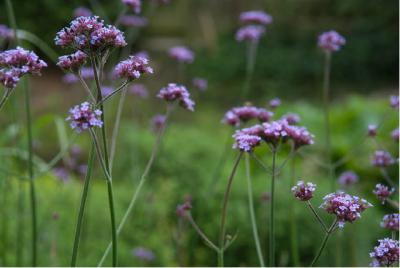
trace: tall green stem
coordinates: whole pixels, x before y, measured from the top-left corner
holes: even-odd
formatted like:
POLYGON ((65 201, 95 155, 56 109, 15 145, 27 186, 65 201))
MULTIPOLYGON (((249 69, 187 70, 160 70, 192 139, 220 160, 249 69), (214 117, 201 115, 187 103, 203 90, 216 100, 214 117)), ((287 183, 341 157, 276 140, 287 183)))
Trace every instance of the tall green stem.
POLYGON ((25 193, 24 182, 22 179, 18 179, 18 202, 17 223, 17 228, 16 249, 16 266, 18 267, 23 266, 23 262, 24 256, 23 257, 24 226, 24 222, 25 204, 24 206, 25 198, 25 193))
MULTIPOLYGON (((294 207, 295 202, 289 202, 289 206, 290 206, 289 210, 291 215, 291 217, 289 217, 290 225, 290 240, 291 250, 293 262, 293 266, 297 267, 300 266, 298 244, 296 220, 295 205, 294 207)), ((292 187, 293 186, 295 181, 296 165, 295 161, 296 157, 294 156, 292 159, 291 163, 290 174, 290 187, 292 187)))
POLYGON ((322 253, 333 230, 337 222, 337 219, 334 220, 334 221, 326 233, 326 234, 318 251, 316 255, 310 265, 310 267, 314 266, 314 265, 318 260, 322 253))
POLYGON ((81 198, 79 211, 78 214, 78 218, 76 228, 73 248, 71 262, 71 267, 75 267, 78 253, 82 224, 84 217, 85 208, 88 194, 93 165, 95 154, 95 148, 93 143, 90 151, 89 155, 87 167, 87 171, 86 173, 84 186, 81 198))
POLYGON ((254 71, 256 56, 258 44, 258 42, 249 42, 248 44, 247 42, 246 69, 246 75, 244 84, 241 96, 243 100, 243 98, 247 98, 248 92, 250 88, 252 78, 254 71))
POLYGON ((255 215, 253 200, 253 194, 251 176, 250 171, 249 154, 245 154, 246 173, 248 193, 248 203, 249 207, 250 217, 253 233, 255 244, 259 261, 261 267, 265 267, 264 260, 261 248, 260 242, 257 225, 255 215))
POLYGON ((270 214, 269 235, 269 251, 270 265, 271 267, 275 266, 275 238, 274 221, 275 213, 274 215, 275 197, 275 179, 276 173, 275 175, 276 165, 276 149, 277 148, 273 147, 272 152, 272 167, 271 188, 271 200, 270 205, 271 203, 270 214))
POLYGON ((231 173, 228 179, 228 181, 224 196, 221 214, 220 232, 219 241, 219 246, 220 250, 218 255, 218 263, 220 267, 224 267, 224 257, 225 243, 226 225, 225 227, 226 220, 227 208, 230 192, 231 192, 232 184, 237 168, 238 165, 243 154, 242 150, 236 160, 231 173))

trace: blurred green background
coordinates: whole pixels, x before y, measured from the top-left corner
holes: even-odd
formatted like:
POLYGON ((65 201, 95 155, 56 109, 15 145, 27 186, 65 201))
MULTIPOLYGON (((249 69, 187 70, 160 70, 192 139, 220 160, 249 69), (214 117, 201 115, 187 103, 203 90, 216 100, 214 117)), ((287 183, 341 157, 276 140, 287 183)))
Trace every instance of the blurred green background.
MULTIPOLYGON (((277 183, 277 261, 280 266, 294 265, 289 239, 289 220, 295 220, 298 230, 300 265, 308 266, 324 234, 303 203, 294 199, 290 192, 293 182, 300 178, 317 183, 317 192, 312 202, 317 207, 331 190, 326 171, 315 161, 323 157, 324 137, 321 95, 323 56, 316 46, 317 35, 333 28, 347 38, 347 44, 333 57, 332 90, 332 134, 334 159, 338 160, 352 152, 350 160, 336 170, 336 176, 348 169, 354 170, 360 177, 359 183, 346 191, 365 198, 375 206, 364 213, 362 218, 333 236, 319 262, 321 266, 367 266, 370 261, 369 254, 378 239, 390 236, 389 232, 379 227, 383 215, 395 211, 389 206, 380 204, 372 194, 375 184, 383 181, 378 170, 370 166, 370 156, 376 148, 374 141, 364 138, 368 124, 384 122, 377 138, 381 144, 397 158, 399 145, 391 140, 390 133, 398 124, 398 112, 389 107, 389 95, 398 93, 398 3, 394 1, 379 2, 371 0, 334 1, 322 0, 270 0, 266 1, 214 0, 172 0, 171 4, 153 9, 145 3, 143 14, 149 17, 150 25, 133 33, 130 52, 148 51, 156 74, 142 80, 152 93, 149 99, 141 100, 130 96, 126 100, 114 170, 117 222, 121 218, 137 185, 154 143, 154 135, 149 128, 149 119, 156 113, 165 112, 162 102, 154 98, 160 87, 177 80, 177 66, 165 53, 170 46, 185 44, 196 52, 196 61, 185 69, 184 82, 188 85, 192 76, 200 76, 209 80, 209 89, 203 93, 192 91, 197 104, 194 114, 178 108, 174 113, 160 152, 132 215, 120 236, 120 266, 215 266, 217 262, 214 252, 206 246, 187 223, 180 225, 175 213, 176 206, 189 194, 193 199, 193 216, 201 228, 215 242, 218 236, 220 208, 226 181, 237 152, 228 149, 227 160, 216 182, 213 177, 227 137, 234 130, 219 123, 226 110, 244 103, 238 98, 245 76, 245 46, 234 41, 240 12, 253 9, 263 9, 275 18, 260 44, 249 99, 256 105, 265 106, 271 97, 280 97, 284 104, 277 110, 275 118, 288 112, 296 112, 301 116, 302 122, 316 137, 315 145, 304 148, 304 155, 296 157, 296 178, 290 176, 290 163, 286 166, 277 183), (135 247, 144 247, 154 251, 156 258, 153 262, 141 262, 131 253, 135 247)), ((1 193, 0 218, 0 265, 30 265, 30 236, 28 190, 26 180, 19 178, 26 175, 25 151, 26 131, 24 125, 23 92, 16 90, 0 116, 1 193), (22 230, 23 247, 17 245, 17 230, 22 230), (17 250, 22 250, 23 259, 15 260, 17 250), (18 211, 23 215, 23 222, 17 222, 18 211)), ((39 264, 43 266, 69 266, 79 200, 83 184, 79 175, 72 173, 67 183, 58 180, 53 171, 37 178, 39 225, 39 264)), ((37 171, 65 145, 63 132, 68 140, 73 134, 63 122, 69 107, 83 101, 84 92, 77 86, 68 86, 61 82, 62 73, 41 49, 24 43, 48 61, 50 67, 31 80, 34 115, 34 134, 37 171)), ((40 37, 61 55, 69 53, 53 46, 54 34, 72 20, 72 10, 80 5, 88 7, 107 20, 114 21, 122 7, 119 0, 106 1, 14 0, 18 26, 40 37)), ((95 266, 110 239, 106 184, 98 167, 91 186, 78 263, 82 266, 95 266)), ((239 236, 226 253, 226 266, 258 266, 249 217, 243 162, 235 179, 228 214, 228 234, 239 236)), ((261 195, 269 190, 269 178, 256 163, 252 163, 254 198, 263 251, 267 256, 269 203, 261 200, 261 195)), ((77 160, 82 164, 86 164, 90 138, 83 132, 75 142, 84 150, 77 160)), ((109 127, 113 121, 118 99, 107 104, 109 127)), ((270 153, 265 147, 255 153, 266 161, 270 161, 270 153)), ((389 170, 392 179, 398 180, 398 164, 389 170)), ((1 12, 0 24, 8 24, 6 12, 1 12)), ((318 210, 327 222, 333 218, 318 210)), ((286 151, 281 154, 279 162, 285 158, 286 151)), ((56 167, 64 167, 62 160, 56 167)), ((0 10, 5 10, 1 0, 0 10)))

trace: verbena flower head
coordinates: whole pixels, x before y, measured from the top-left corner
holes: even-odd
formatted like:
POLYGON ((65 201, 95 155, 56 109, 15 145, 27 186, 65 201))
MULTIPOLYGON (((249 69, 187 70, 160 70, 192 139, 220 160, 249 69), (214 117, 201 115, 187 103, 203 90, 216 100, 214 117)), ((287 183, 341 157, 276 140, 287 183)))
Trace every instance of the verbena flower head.
POLYGON ((192 83, 194 87, 195 88, 199 90, 199 91, 203 91, 207 90, 208 85, 208 81, 206 79, 197 77, 195 78, 193 78, 192 83))
POLYGON ((70 121, 70 125, 72 129, 73 129, 78 133, 82 132, 82 131, 92 127, 102 127, 103 123, 100 118, 101 114, 101 111, 97 109, 93 109, 92 105, 88 102, 84 102, 83 104, 77 105, 70 109, 69 116, 65 120, 70 121))
POLYGON ((296 185, 291 188, 292 193, 293 193, 296 198, 302 201, 306 201, 310 200, 313 196, 313 194, 316 189, 316 184, 310 183, 312 182, 304 183, 304 181, 299 181, 296 185))
POLYGON ((151 74, 154 72, 153 71, 152 67, 148 66, 149 60, 146 58, 135 56, 130 56, 129 58, 117 64, 114 71, 117 77, 132 80, 140 78, 142 74, 151 74))
POLYGON ((373 192, 380 201, 381 201, 383 205, 389 197, 394 193, 395 189, 393 188, 389 188, 389 187, 382 184, 377 184, 374 189, 373 192))
POLYGON ((399 109, 399 96, 397 95, 393 95, 391 96, 390 97, 390 105, 392 108, 399 109))
POLYGON ((150 250, 142 247, 138 247, 133 249, 133 255, 140 260, 148 262, 151 262, 155 260, 155 254, 150 250))
POLYGON ((76 50, 81 50, 88 53, 93 52, 100 53, 110 48, 117 47, 122 47, 126 46, 124 34, 114 26, 110 25, 105 25, 103 21, 97 16, 84 17, 82 16, 71 21, 69 26, 64 28, 56 34, 55 44, 64 47, 70 47, 76 50))
POLYGON ((253 151, 255 147, 259 146, 261 142, 261 138, 255 135, 249 135, 244 133, 240 131, 236 131, 236 132, 233 136, 234 140, 235 138, 235 143, 233 144, 233 148, 235 149, 239 149, 240 151, 249 152, 253 151))
POLYGON ((177 46, 170 48, 168 52, 168 55, 179 62, 184 63, 192 63, 194 60, 194 52, 184 46, 177 46))
POLYGON ((54 174, 58 180, 64 183, 68 182, 70 178, 70 174, 69 174, 68 170, 62 167, 58 167, 53 169, 54 174))
POLYGON ((87 17, 92 15, 92 11, 89 9, 85 7, 79 7, 74 10, 73 14, 75 18, 80 17, 87 17))
POLYGON ((235 107, 233 108, 227 112, 222 120, 222 123, 227 124, 233 126, 240 126, 241 123, 245 123, 253 119, 257 119, 261 122, 268 122, 271 118, 273 115, 273 113, 262 108, 258 108, 254 106, 250 106, 246 105, 247 106, 235 107))
POLYGON ((182 217, 185 216, 186 212, 190 211, 192 208, 191 202, 190 201, 186 201, 182 204, 177 205, 176 210, 176 214, 178 217, 182 217))
POLYGON ((377 134, 377 126, 373 124, 369 124, 371 125, 368 125, 368 136, 371 137, 375 137, 377 134))
POLYGON ((345 38, 335 31, 331 31, 325 32, 321 34, 318 38, 318 46, 323 50, 326 52, 332 52, 339 51, 340 49, 346 42, 345 38))
POLYGON ((149 93, 146 87, 142 84, 132 84, 129 88, 129 93, 131 93, 131 94, 141 98, 148 98, 149 94, 149 93))
POLYGON ((69 55, 65 55, 58 58, 58 60, 57 65, 61 68, 67 71, 71 71, 74 72, 81 68, 86 62, 88 57, 87 54, 79 50, 74 53, 69 55))
POLYGON ((164 115, 159 114, 154 116, 153 116, 150 121, 151 129, 156 133, 160 131, 165 125, 166 121, 166 116, 164 115))
POLYGON ((138 14, 139 13, 141 12, 141 0, 122 0, 122 3, 129 7, 133 12, 138 14))
POLYGON ((394 129, 391 133, 391 136, 394 141, 399 142, 399 128, 394 129))
POLYGON ((378 239, 379 245, 373 248, 375 249, 371 253, 370 251, 370 256, 372 259, 372 261, 370 265, 374 267, 389 267, 399 262, 399 241, 387 238, 383 239, 379 240, 378 239))
POLYGON ((381 227, 393 231, 399 231, 399 214, 397 213, 392 213, 394 214, 390 214, 384 215, 382 222, 380 224, 381 227))
POLYGON ((289 113, 285 115, 280 119, 286 120, 289 125, 295 125, 299 123, 301 121, 300 116, 294 113, 289 113))
POLYGON ((372 160, 372 165, 376 166, 377 167, 387 167, 395 163, 395 160, 394 160, 389 152, 381 150, 377 150, 376 152, 375 150, 372 160))
POLYGON ((271 109, 275 109, 279 107, 281 104, 281 100, 279 98, 275 98, 271 100, 270 99, 269 105, 271 109))
POLYGON ((372 205, 364 199, 360 199, 360 198, 356 196, 352 196, 343 192, 339 191, 339 192, 329 194, 324 197, 324 201, 320 208, 323 208, 326 212, 330 214, 334 214, 337 218, 339 227, 342 228, 346 222, 354 223, 353 222, 361 217, 361 213, 366 209, 372 205))
POLYGON ((283 125, 287 134, 287 137, 291 139, 294 143, 295 149, 297 149, 302 146, 306 145, 310 145, 314 144, 314 135, 312 134, 304 127, 290 125, 286 122, 288 121, 280 121, 285 122, 283 125))
POLYGON ((148 19, 144 17, 133 15, 125 15, 121 17, 120 21, 121 25, 128 27, 134 27, 139 28, 144 27, 148 25, 148 19))
POLYGON ((289 139, 288 138, 287 127, 289 126, 286 120, 279 120, 277 121, 267 122, 262 124, 263 129, 262 136, 263 140, 270 144, 275 145, 279 143, 280 141, 289 139))
POLYGON ((266 31, 264 26, 256 25, 248 25, 240 28, 236 33, 236 40, 239 42, 245 41, 252 42, 258 42, 260 39, 265 33, 265 31, 266 31))
POLYGON ((14 34, 12 29, 8 28, 6 25, 0 24, 0 40, 8 40, 12 39, 14 34))
POLYGON ((42 68, 47 67, 47 64, 37 56, 34 52, 26 50, 18 46, 16 49, 7 50, 0 53, 0 83, 9 88, 15 88, 19 80, 23 75, 28 74, 40 75, 42 68))
POLYGON ((357 183, 358 179, 358 175, 355 172, 351 171, 345 171, 340 175, 338 179, 338 183, 343 186, 349 186, 354 184, 357 183))
POLYGON ((271 16, 263 11, 247 11, 241 13, 239 19, 241 23, 246 24, 257 24, 266 25, 271 24, 273 20, 271 16))
POLYGON ((166 87, 162 88, 158 94, 157 95, 158 98, 163 99, 166 101, 171 102, 178 101, 181 106, 186 109, 190 111, 194 111, 194 105, 195 105, 194 101, 190 99, 190 94, 186 88, 185 86, 172 83, 171 83, 166 86, 166 87))

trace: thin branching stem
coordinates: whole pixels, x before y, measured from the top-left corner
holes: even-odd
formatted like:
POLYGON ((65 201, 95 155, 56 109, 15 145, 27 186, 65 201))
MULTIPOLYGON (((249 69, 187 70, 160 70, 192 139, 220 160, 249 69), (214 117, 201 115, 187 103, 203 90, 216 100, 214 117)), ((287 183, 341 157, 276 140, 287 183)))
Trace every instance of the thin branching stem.
POLYGON ((129 83, 129 81, 125 81, 125 82, 121 84, 118 88, 98 102, 96 105, 97 106, 101 105, 106 101, 125 88, 129 83))
POLYGON ((326 233, 321 245, 316 255, 310 265, 310 267, 314 266, 316 262, 317 262, 323 251, 331 234, 332 234, 335 229, 336 231, 335 227, 337 224, 337 218, 336 218, 326 233))
POLYGON ((89 87, 83 78, 81 74, 81 70, 80 69, 77 73, 77 76, 83 87, 86 91, 87 92, 90 99, 95 103, 96 101, 96 99, 93 94, 89 87))
POLYGON ((13 90, 9 88, 6 88, 6 89, 2 98, 0 101, 0 112, 2 108, 8 99, 11 94, 13 90))
POLYGON ((275 231, 274 226, 275 218, 275 181, 276 171, 275 173, 276 165, 276 156, 277 152, 276 148, 273 148, 272 157, 272 168, 271 183, 271 187, 270 191, 271 195, 270 207, 269 230, 269 259, 270 265, 271 267, 275 266, 275 231))
POLYGON ((323 228, 325 232, 328 232, 328 228, 320 217, 317 212, 314 208, 309 200, 306 201, 308 207, 309 207, 311 211, 318 221, 323 228))
POLYGON ((263 161, 254 154, 254 152, 250 152, 250 155, 264 170, 266 172, 270 175, 272 174, 272 169, 266 165, 263 161))
POLYGON ((205 234, 196 223, 193 218, 190 212, 188 212, 184 217, 186 218, 195 230, 200 237, 205 241, 208 246, 217 252, 221 251, 220 250, 205 234))

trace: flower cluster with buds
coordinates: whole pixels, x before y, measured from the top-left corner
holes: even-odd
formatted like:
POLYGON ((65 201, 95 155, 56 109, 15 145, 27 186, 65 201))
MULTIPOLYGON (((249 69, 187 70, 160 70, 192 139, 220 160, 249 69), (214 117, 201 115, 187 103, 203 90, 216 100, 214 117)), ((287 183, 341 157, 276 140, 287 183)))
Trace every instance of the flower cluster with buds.
POLYGON ((28 74, 40 75, 42 68, 47 67, 47 64, 37 56, 34 52, 26 50, 18 46, 16 49, 7 50, 0 53, 0 83, 9 88, 15 88, 18 82, 23 75, 28 74))
POLYGON ((247 11, 241 13, 239 17, 239 21, 243 24, 248 24, 238 29, 236 33, 236 40, 240 42, 245 41, 257 43, 260 39, 265 33, 266 30, 264 25, 268 25, 272 23, 272 17, 268 14, 263 11, 247 11))
POLYGON ((125 15, 121 17, 120 21, 121 25, 128 27, 135 27, 139 28, 144 27, 148 25, 148 19, 144 17, 133 15, 125 15))
POLYGON ((133 255, 137 258, 143 261, 150 262, 155 260, 155 254, 150 250, 142 247, 138 247, 133 249, 133 255))
POLYGON ((355 172, 351 171, 345 171, 340 175, 338 179, 338 183, 343 186, 349 186, 354 184, 357 183, 358 179, 358 175, 355 172))
POLYGON ((166 122, 166 116, 164 115, 159 114, 154 116, 153 116, 150 121, 150 125, 153 132, 159 132, 164 126, 166 122))
POLYGON ((254 106, 244 106, 240 107, 235 107, 230 110, 227 112, 222 120, 223 123, 226 124, 237 127, 241 125, 240 124, 248 122, 248 121, 253 119, 257 119, 261 122, 268 122, 271 118, 273 115, 273 113, 262 108, 258 108, 254 106))
POLYGON ((13 38, 13 30, 6 26, 7 25, 0 24, 0 40, 8 40, 13 38))
POLYGON ((194 101, 190 99, 190 94, 186 88, 185 86, 172 83, 170 83, 165 87, 160 90, 160 91, 157 95, 158 98, 163 99, 169 102, 171 102, 178 101, 181 106, 186 109, 190 111, 194 111, 194 105, 195 105, 194 101))
POLYGON ((368 125, 368 136, 371 137, 375 137, 377 134, 377 126, 373 124, 369 124, 371 125, 368 125))
POLYGON ((129 93, 131 93, 131 94, 141 98, 147 98, 149 95, 149 93, 146 87, 142 84, 132 84, 129 88, 129 93))
POLYGON ((281 104, 281 100, 278 98, 273 98, 275 99, 271 99, 269 102, 269 105, 271 109, 275 109, 279 107, 281 104))
POLYGON ((390 97, 390 105, 392 108, 399 109, 399 96, 397 95, 393 95, 391 96, 390 97))
POLYGON ((65 120, 70 121, 70 125, 72 129, 79 133, 87 129, 94 127, 102 127, 103 123, 100 118, 102 113, 99 109, 94 109, 92 105, 87 102, 75 106, 69 110, 69 116, 65 120))
POLYGON ((399 214, 397 213, 392 213, 394 214, 390 214, 384 215, 383 219, 380 225, 383 228, 388 229, 394 231, 399 231, 399 214))
POLYGON ((345 45, 346 41, 345 38, 335 31, 331 31, 325 32, 321 34, 318 38, 318 45, 320 48, 326 52, 332 52, 339 51, 342 46, 345 45))
POLYGON ((377 167, 387 167, 395 163, 395 160, 394 160, 389 152, 381 150, 377 150, 376 152, 375 150, 372 160, 372 165, 376 166, 377 167))
POLYGON ((123 47, 127 44, 124 37, 124 34, 114 26, 110 25, 105 25, 103 20, 100 20, 98 16, 82 17, 84 16, 72 20, 69 26, 62 29, 56 35, 55 44, 62 47, 70 47, 76 50, 81 50, 89 54, 91 52, 102 52, 108 48, 119 47, 123 47))
POLYGON ((69 55, 65 55, 58 58, 57 66, 64 70, 74 72, 80 69, 86 62, 88 57, 87 54, 79 50, 74 53, 69 55))
POLYGON ((141 12, 141 0, 122 0, 122 3, 130 8, 131 8, 131 9, 134 13, 138 13, 137 14, 141 12))
POLYGON ((154 73, 152 67, 148 66, 149 60, 146 58, 135 56, 130 56, 128 59, 124 60, 117 64, 114 71, 117 77, 122 78, 127 78, 125 79, 131 80, 138 79, 143 74, 150 74, 154 73))
POLYGON ((188 48, 184 46, 177 46, 170 48, 168 52, 168 55, 177 61, 181 63, 192 63, 194 60, 194 52, 192 51, 188 48))
POLYGON ((187 200, 188 201, 186 201, 182 204, 177 205, 176 210, 176 215, 180 217, 181 217, 185 216, 186 212, 191 210, 192 208, 191 202, 187 200))
POLYGON ((306 201, 310 200, 313 196, 313 194, 316 189, 316 184, 310 183, 312 182, 304 183, 304 181, 299 181, 296 185, 291 188, 292 193, 293 193, 296 198, 302 201, 306 201))
POLYGON ((85 7, 79 7, 74 10, 73 14, 75 18, 81 17, 84 16, 82 17, 87 17, 92 15, 92 11, 89 9, 85 7))
POLYGON ((236 34, 236 40, 239 42, 245 41, 254 42, 258 42, 265 33, 266 31, 264 26, 256 25, 246 25, 248 26, 244 26, 239 29, 236 34))
POLYGON ((394 193, 395 189, 393 188, 390 189, 389 187, 382 184, 377 184, 374 189, 373 192, 380 201, 381 201, 383 205, 389 197, 394 193))
POLYGON ((208 81, 206 79, 197 77, 195 78, 193 78, 192 83, 194 88, 198 89, 199 91, 203 91, 207 90, 208 85, 208 81))
POLYGON ((234 140, 235 138, 235 143, 234 143, 232 148, 237 149, 241 150, 239 151, 249 152, 253 151, 256 146, 260 145, 261 141, 261 138, 255 135, 251 135, 243 133, 244 132, 237 131, 233 136, 234 140))
POLYGON ((271 24, 273 20, 271 16, 263 11, 248 11, 246 12, 242 12, 239 17, 240 22, 244 24, 255 24, 266 25, 271 24))
POLYGON ((289 125, 294 125, 298 124, 301 120, 299 115, 293 113, 289 113, 287 114, 282 116, 281 119, 281 120, 285 120, 287 121, 289 125))
POLYGON ((391 133, 391 136, 394 141, 399 142, 399 128, 394 129, 391 133))
POLYGON ((399 262, 399 242, 396 240, 391 239, 387 238, 383 238, 385 239, 378 240, 379 244, 378 246, 374 247, 374 251, 370 252, 370 256, 372 259, 372 261, 370 265, 374 267, 388 267, 393 265, 394 264, 399 262))
POLYGON ((327 213, 336 215, 338 221, 338 225, 341 229, 344 225, 346 221, 352 223, 357 219, 361 218, 361 213, 367 209, 367 208, 373 206, 369 202, 356 196, 352 196, 343 192, 339 191, 339 192, 329 194, 324 197, 324 201, 320 208, 324 209, 327 213))

